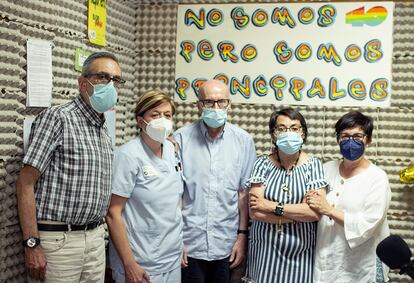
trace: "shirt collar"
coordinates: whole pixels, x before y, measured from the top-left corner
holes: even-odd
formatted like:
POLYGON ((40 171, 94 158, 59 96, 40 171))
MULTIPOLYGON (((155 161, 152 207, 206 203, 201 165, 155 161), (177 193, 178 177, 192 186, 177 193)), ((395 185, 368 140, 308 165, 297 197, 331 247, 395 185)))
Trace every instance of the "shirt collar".
POLYGON ((104 124, 105 120, 105 115, 100 116, 99 114, 88 105, 87 105, 80 95, 74 101, 77 106, 80 110, 82 114, 83 115, 95 126, 100 127, 104 124))
MULTIPOLYGON (((211 140, 211 138, 208 134, 208 130, 206 125, 205 124, 202 119, 199 120, 200 130, 204 137, 208 139, 209 140, 211 140)), ((225 123, 225 124, 222 131, 217 139, 224 138, 224 135, 228 126, 227 127, 227 123, 225 123)))

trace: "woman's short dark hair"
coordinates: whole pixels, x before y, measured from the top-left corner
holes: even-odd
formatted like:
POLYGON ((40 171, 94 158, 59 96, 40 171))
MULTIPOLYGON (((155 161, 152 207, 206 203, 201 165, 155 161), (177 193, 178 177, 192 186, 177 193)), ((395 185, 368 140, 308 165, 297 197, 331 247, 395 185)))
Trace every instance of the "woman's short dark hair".
POLYGON ((308 132, 307 125, 305 119, 300 112, 292 108, 283 108, 285 109, 278 110, 273 112, 270 117, 269 124, 269 133, 272 135, 277 125, 277 118, 280 116, 285 116, 291 119, 292 120, 299 120, 301 125, 304 136, 303 140, 305 144, 307 138, 308 132))
POLYGON ((363 131, 365 135, 366 133, 368 142, 371 142, 372 135, 374 123, 373 124, 373 119, 370 117, 365 115, 358 111, 351 111, 344 115, 339 119, 335 125, 335 130, 338 141, 339 135, 343 130, 348 129, 355 128, 359 128, 363 130, 363 131))

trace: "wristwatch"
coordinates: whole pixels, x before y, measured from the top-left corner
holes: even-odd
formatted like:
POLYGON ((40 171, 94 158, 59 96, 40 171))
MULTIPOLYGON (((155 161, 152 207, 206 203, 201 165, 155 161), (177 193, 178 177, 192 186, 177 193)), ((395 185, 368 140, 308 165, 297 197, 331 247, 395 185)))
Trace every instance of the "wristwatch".
POLYGON ((40 244, 40 238, 36 238, 36 237, 31 236, 25 240, 23 240, 23 246, 25 247, 34 248, 40 244))
POLYGON ((247 230, 238 229, 237 232, 237 234, 243 234, 247 236, 249 235, 249 231, 247 230))
POLYGON ((275 206, 274 214, 277 216, 283 216, 284 212, 284 208, 283 203, 277 203, 276 208, 275 206))

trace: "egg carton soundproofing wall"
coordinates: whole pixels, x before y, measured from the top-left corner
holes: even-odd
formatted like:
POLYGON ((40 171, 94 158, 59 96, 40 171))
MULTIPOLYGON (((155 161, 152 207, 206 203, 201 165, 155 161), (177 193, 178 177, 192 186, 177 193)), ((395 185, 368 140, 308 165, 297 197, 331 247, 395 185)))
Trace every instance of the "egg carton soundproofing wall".
MULTIPOLYGON (((310 153, 320 157, 325 161, 341 158, 334 133, 334 126, 339 117, 351 110, 359 110, 373 118, 375 123, 372 145, 366 150, 368 158, 387 172, 390 180, 392 195, 392 199, 388 216, 392 233, 400 234, 414 249, 414 209, 412 205, 414 197, 414 185, 399 183, 399 171, 409 165, 414 159, 414 20, 411 16, 414 12, 414 3, 404 2, 396 2, 394 16, 394 42, 392 72, 392 107, 383 109, 326 107, 314 106, 298 106, 307 121, 309 130, 309 135, 305 150, 310 153)), ((160 88, 172 94, 175 88, 174 75, 175 42, 176 30, 176 15, 178 4, 209 4, 275 2, 271 1, 133 1, 137 8, 137 33, 138 65, 136 78, 138 94, 150 88, 160 88)), ((285 105, 257 105, 233 104, 230 114, 230 121, 248 131, 254 138, 258 154, 266 154, 270 152, 271 146, 270 137, 268 131, 268 121, 271 114, 275 109, 279 109, 285 105)), ((179 103, 175 120, 178 128, 199 118, 199 113, 193 103, 179 103)), ((391 282, 407 282, 410 278, 393 272, 391 276, 391 282)))
MULTIPOLYGON (((254 1, 108 1, 107 38, 107 47, 103 48, 90 45, 86 39, 87 1, 24 1, 0 0, 0 52, 2 59, 0 78, 0 140, 0 282, 24 282, 24 273, 20 231, 18 225, 14 188, 14 183, 20 167, 23 154, 23 117, 38 114, 42 109, 25 107, 26 45, 27 37, 53 41, 53 69, 54 81, 52 105, 68 102, 78 94, 76 81, 78 74, 73 69, 74 48, 79 47, 94 51, 109 50, 119 57, 127 84, 120 94, 120 102, 117 107, 116 145, 120 145, 132 138, 136 133, 133 111, 136 98, 149 88, 159 88, 173 95, 177 3, 253 3, 254 1)), ((360 109, 374 118, 376 125, 372 145, 367 152, 370 159, 385 170, 389 175, 393 196, 388 217, 393 232, 402 235, 413 248, 414 242, 413 227, 412 185, 401 184, 398 179, 398 172, 413 160, 414 139, 413 90, 414 51, 413 44, 413 21, 414 3, 396 3, 394 18, 393 88, 392 107, 385 109, 360 109)), ((339 117, 350 109, 327 107, 298 107, 306 118, 310 129, 306 151, 328 160, 340 158, 333 133, 333 125, 339 117)), ((267 127, 268 119, 273 110, 283 106, 279 105, 254 105, 234 104, 230 120, 248 131, 255 138, 258 154, 268 153, 271 147, 267 127)), ((192 103, 179 104, 176 119, 177 128, 198 119, 198 112, 192 103)), ((392 273, 392 282, 407 282, 407 277, 392 273)), ((274 1, 255 1, 265 3, 274 1)))
POLYGON ((130 130, 134 125, 133 115, 130 111, 130 105, 134 101, 136 68, 136 9, 127 1, 107 1, 107 47, 92 46, 87 39, 87 1, 80 0, 70 1, 28 1, 0 0, 0 55, 2 59, 0 66, 0 216, 0 282, 25 282, 23 248, 21 244, 21 234, 18 221, 15 193, 15 181, 22 164, 23 152, 23 121, 25 117, 36 115, 45 108, 26 108, 26 41, 30 38, 52 41, 53 81, 52 105, 59 105, 70 101, 79 94, 77 80, 79 73, 74 70, 75 48, 81 48, 93 51, 100 51, 104 50, 112 52, 118 57, 122 68, 123 76, 127 81, 126 86, 120 92, 117 110, 117 118, 116 143, 121 144, 130 139, 135 133, 130 130))

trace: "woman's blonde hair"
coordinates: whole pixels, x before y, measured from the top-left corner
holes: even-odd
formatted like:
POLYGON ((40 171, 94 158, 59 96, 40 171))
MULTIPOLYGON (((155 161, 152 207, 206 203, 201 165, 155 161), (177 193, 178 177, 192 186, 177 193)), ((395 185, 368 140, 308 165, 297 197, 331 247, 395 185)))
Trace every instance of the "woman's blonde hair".
POLYGON ((137 100, 137 104, 135 110, 135 117, 142 117, 145 113, 147 111, 153 108, 158 106, 163 103, 168 102, 171 106, 173 116, 175 113, 176 107, 171 97, 165 94, 163 91, 159 90, 150 90, 146 92, 137 100))

